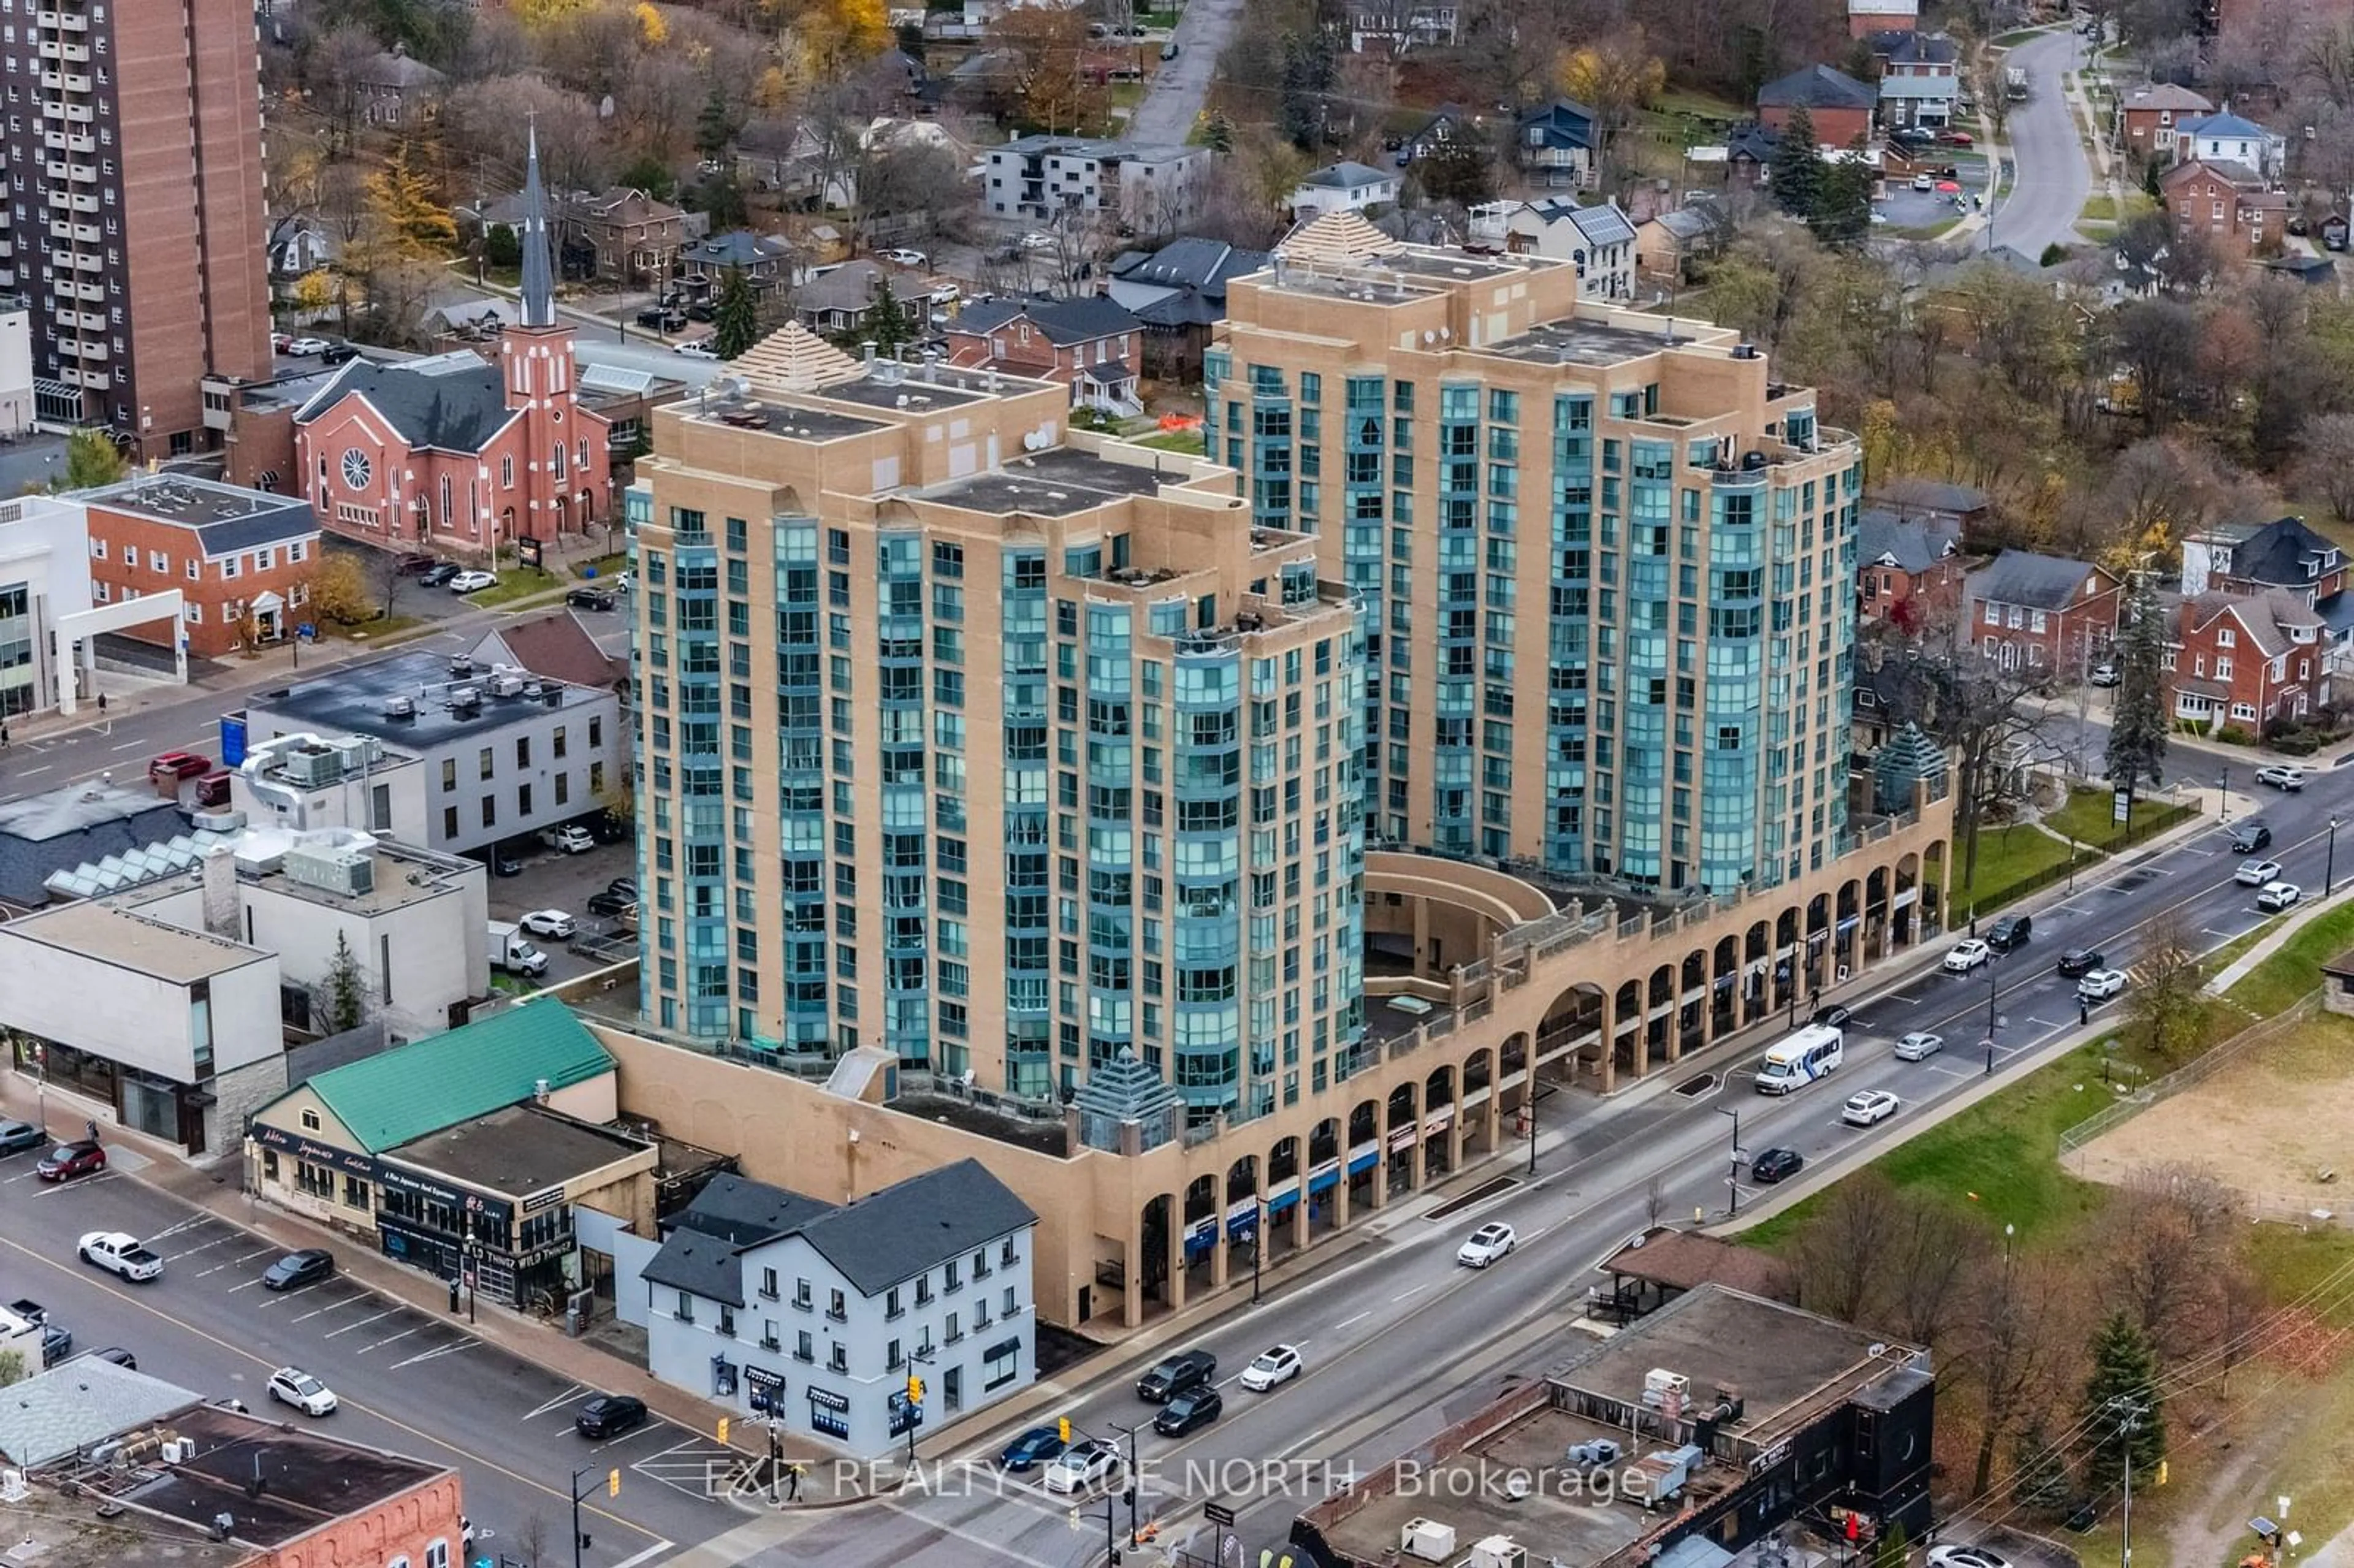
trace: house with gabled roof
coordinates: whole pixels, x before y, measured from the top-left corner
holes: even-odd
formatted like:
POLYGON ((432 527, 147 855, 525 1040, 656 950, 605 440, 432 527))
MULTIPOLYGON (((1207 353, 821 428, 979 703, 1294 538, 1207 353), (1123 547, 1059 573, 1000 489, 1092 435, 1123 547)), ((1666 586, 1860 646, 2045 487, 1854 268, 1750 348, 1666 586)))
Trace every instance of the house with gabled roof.
POLYGON ((2006 550, 1964 580, 1968 609, 1963 620, 1966 638, 1982 655, 2004 668, 2048 672, 2056 678, 2077 679, 2102 662, 2116 635, 2123 598, 2121 578, 2098 565, 2019 550, 2006 550))
POLYGON ((2171 157, 2182 125, 2213 112, 2213 103, 2192 90, 2172 83, 2155 83, 2128 90, 2116 100, 2113 133, 2115 140, 2145 157, 2171 157))
POLYGON ((2175 717, 2254 729, 2264 725, 2302 718, 2324 705, 2328 690, 2327 625, 2306 599, 2289 588, 2271 588, 2253 593, 2214 590, 2184 596, 2179 606, 2166 656, 2175 717))
POLYGON ((1512 158, 1532 185, 1585 189, 1596 180, 1596 115, 1587 106, 1567 98, 1557 98, 1547 103, 1523 111, 1514 122, 1512 158))
POLYGON ((1016 1395, 1037 1375, 1033 1266, 1036 1214, 977 1160, 965 1159, 839 1203, 731 1174, 716 1175, 670 1224, 660 1249, 642 1265, 636 1287, 646 1292, 647 1368, 661 1380, 801 1436, 863 1457, 875 1457, 1016 1395))
POLYGON ((1859 512, 1857 532, 1858 621, 1889 620, 1909 633, 1953 614, 1959 609, 1966 563, 1961 552, 1961 531, 1958 522, 1935 515, 1907 516, 1868 505, 1859 512))
POLYGON ((2213 591, 2245 595, 2277 589, 2297 596, 2309 607, 2321 607, 2336 599, 2348 587, 2349 565, 2343 550, 2296 516, 2284 516, 2263 525, 2222 524, 2187 536, 2182 552, 2182 592, 2193 597, 2213 591))
POLYGON ((1616 201, 1606 200, 1585 206, 1550 198, 1535 202, 1507 199, 1474 207, 1468 216, 1468 238, 1472 248, 1572 261, 1578 270, 1581 299, 1623 301, 1632 296, 1637 230, 1616 201))
POLYGON ((2226 249, 2243 255, 2279 244, 2286 233, 2287 200, 2285 194, 2271 188, 2264 177, 2250 166, 2227 161, 2190 158, 2168 170, 2159 179, 2160 196, 2178 233, 2207 232, 2226 249))
POLYGON ((1143 330, 1143 366, 1149 374, 1197 381, 1210 333, 1225 317, 1227 281, 1268 268, 1273 258, 1270 251, 1236 247, 1219 240, 1185 236, 1152 251, 1130 251, 1114 260, 1105 295, 1134 314, 1143 330))
POLYGON ((1848 0, 1846 5, 1849 36, 1852 38, 1866 38, 1879 33, 1898 30, 1911 31, 1918 27, 1920 0, 1848 0))
POLYGON ((1337 210, 1356 212, 1396 203, 1401 191, 1398 175, 1355 161, 1343 161, 1318 169, 1306 176, 1288 200, 1295 220, 1303 222, 1337 210))
POLYGON ((963 368, 1001 370, 1011 374, 1060 382, 1070 388, 1073 405, 1119 416, 1141 412, 1136 383, 1143 351, 1143 327, 1135 315, 1113 300, 1099 296, 1072 297, 1029 296, 973 302, 944 327, 950 364, 963 368))
POLYGON ((1818 145, 1844 148, 1870 136, 1880 91, 1828 65, 1817 64, 1800 69, 1759 88, 1756 101, 1760 122, 1777 132, 1787 126, 1793 111, 1802 107, 1808 111, 1818 145))
POLYGON ((2228 111, 2184 119, 2178 123, 2174 152, 2178 161, 2197 160, 2240 165, 2268 180, 2278 177, 2285 155, 2285 139, 2244 118, 2228 111))

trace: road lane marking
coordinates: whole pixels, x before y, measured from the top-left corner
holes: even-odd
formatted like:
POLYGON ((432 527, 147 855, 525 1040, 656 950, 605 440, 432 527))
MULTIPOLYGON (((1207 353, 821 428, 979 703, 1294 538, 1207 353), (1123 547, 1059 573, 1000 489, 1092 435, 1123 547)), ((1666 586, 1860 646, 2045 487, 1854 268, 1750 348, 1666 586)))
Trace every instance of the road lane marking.
POLYGON ((564 1393, 529 1411, 519 1419, 526 1422, 571 1402, 581 1394, 589 1392, 586 1385, 576 1384, 568 1385, 564 1393))
POLYGON ((365 1302, 372 1298, 363 1292, 345 1299, 333 1302, 294 1318, 293 1321, 302 1322, 355 1302, 365 1302))
POLYGON ((1358 1321, 1371 1315, 1370 1309, 1361 1312, 1342 1321, 1335 1326, 1335 1332, 1344 1330, 1358 1321))
POLYGON ((233 1294, 255 1287, 262 1283, 260 1279, 255 1278, 229 1287, 228 1292, 233 1294))
POLYGON ((69 1189, 80 1190, 95 1185, 103 1183, 111 1178, 113 1172, 102 1171, 97 1174, 73 1181, 64 1181, 48 1183, 35 1195, 42 1197, 53 1196, 69 1189))
POLYGON ((331 1339, 347 1333, 400 1310, 398 1306, 386 1308, 371 1316, 329 1332, 325 1337, 331 1339))
POLYGON ((398 1370, 412 1365, 461 1352, 474 1347, 477 1341, 469 1340, 420 1353, 394 1363, 389 1370, 398 1370))
POLYGON ((671 1549, 674 1544, 665 1539, 619 1563, 616 1568, 635 1568, 659 1553, 671 1549))
POLYGON ((363 1355, 407 1338, 420 1330, 425 1325, 420 1324, 403 1330, 361 1348, 354 1353, 363 1355))

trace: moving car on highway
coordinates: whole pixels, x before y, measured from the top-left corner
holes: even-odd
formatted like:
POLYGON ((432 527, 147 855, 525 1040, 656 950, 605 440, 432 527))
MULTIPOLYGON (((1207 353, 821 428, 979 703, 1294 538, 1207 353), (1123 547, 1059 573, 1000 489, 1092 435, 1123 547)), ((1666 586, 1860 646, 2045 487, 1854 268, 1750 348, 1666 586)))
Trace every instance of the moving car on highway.
POLYGON ((265 1386, 271 1400, 291 1405, 307 1414, 316 1417, 332 1414, 338 1406, 336 1396, 323 1382, 299 1368, 284 1367, 272 1372, 265 1386))
POLYGON ((1288 1344, 1278 1344, 1254 1359, 1242 1373, 1240 1381, 1243 1387, 1253 1392, 1264 1392, 1299 1376, 1304 1368, 1304 1359, 1296 1348, 1288 1344))
POLYGON ((1942 1036, 1935 1033, 1915 1031, 1905 1034, 1896 1044, 1893 1054, 1897 1060, 1910 1062, 1921 1061, 1939 1052, 1943 1045, 1942 1036))
POLYGON ((1892 1117, 1901 1108, 1901 1102, 1896 1096, 1885 1090, 1864 1090, 1850 1096, 1842 1107, 1841 1119, 1848 1125, 1868 1127, 1892 1117))
POLYGON ((1457 1262, 1460 1265, 1484 1269, 1511 1253, 1516 1245, 1516 1232, 1511 1225, 1500 1222, 1492 1222, 1480 1227, 1458 1248, 1457 1262))

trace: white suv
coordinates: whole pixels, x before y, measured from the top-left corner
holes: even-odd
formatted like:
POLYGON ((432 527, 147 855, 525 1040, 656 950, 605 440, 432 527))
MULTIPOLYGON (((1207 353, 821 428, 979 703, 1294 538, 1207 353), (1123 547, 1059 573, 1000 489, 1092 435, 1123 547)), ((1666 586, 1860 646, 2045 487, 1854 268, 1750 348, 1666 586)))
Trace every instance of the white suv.
POLYGON ((2127 978, 2124 972, 2115 969, 2103 969, 2090 971, 2080 979, 2077 989, 2079 1000, 2087 1004, 2102 1001, 2121 992, 2126 985, 2127 978))

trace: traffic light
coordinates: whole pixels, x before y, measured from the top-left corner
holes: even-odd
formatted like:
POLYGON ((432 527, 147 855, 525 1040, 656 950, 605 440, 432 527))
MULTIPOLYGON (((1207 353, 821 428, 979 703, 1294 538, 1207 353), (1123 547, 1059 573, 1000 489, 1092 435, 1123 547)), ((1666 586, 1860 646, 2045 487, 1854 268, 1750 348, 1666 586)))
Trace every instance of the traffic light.
POLYGON ((621 1483, 621 1470, 617 1467, 609 1470, 608 1484, 609 1497, 618 1497, 621 1483))
POLYGON ((1058 1418, 1058 1434, 1060 1441, 1066 1446, 1070 1444, 1072 1434, 1072 1423, 1068 1417, 1058 1418))
POLYGON ((907 1399, 911 1404, 919 1404, 923 1400, 925 1393, 925 1385, 920 1376, 910 1374, 907 1379, 907 1399))
POLYGON ((724 1446, 728 1442, 730 1427, 730 1417, 724 1415, 717 1417, 716 1435, 717 1443, 724 1446))

